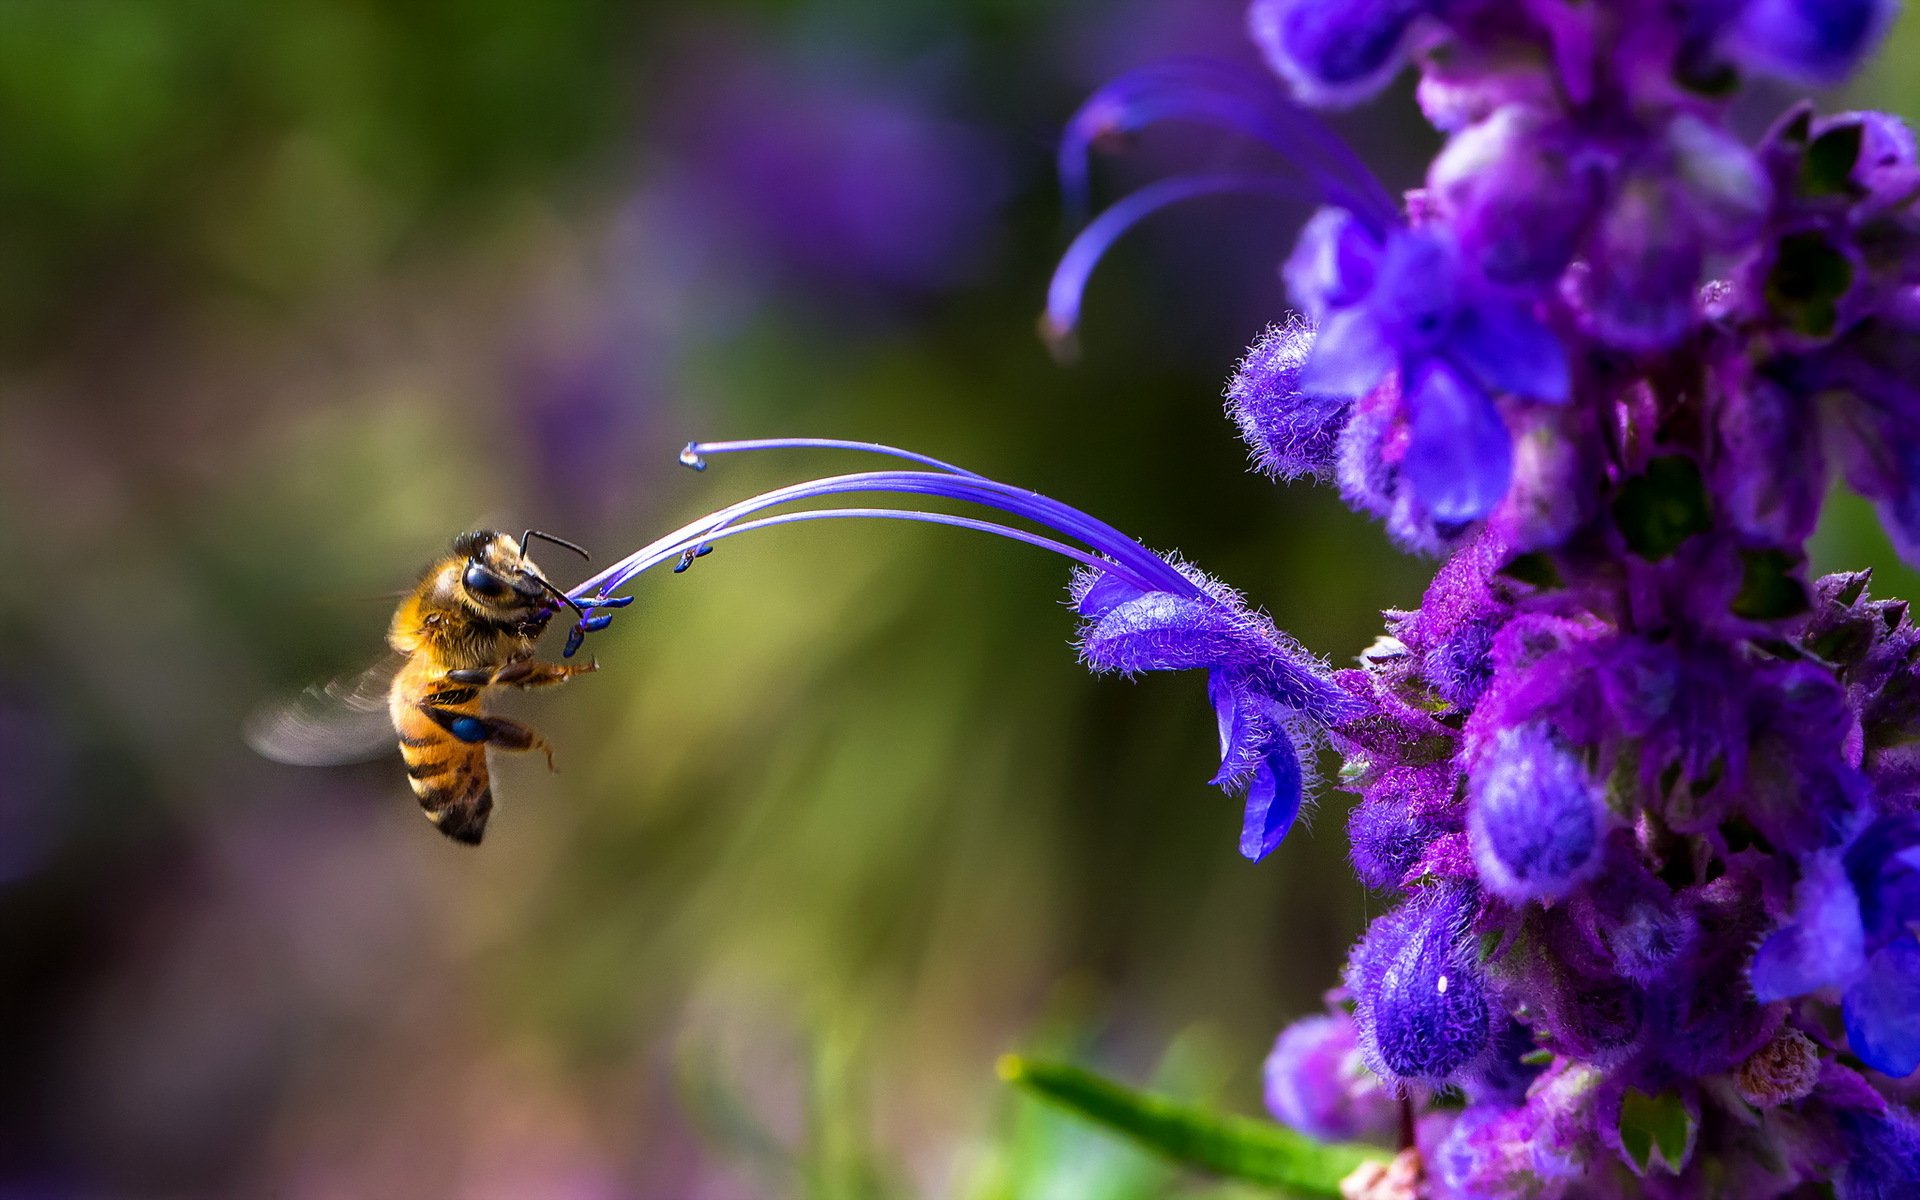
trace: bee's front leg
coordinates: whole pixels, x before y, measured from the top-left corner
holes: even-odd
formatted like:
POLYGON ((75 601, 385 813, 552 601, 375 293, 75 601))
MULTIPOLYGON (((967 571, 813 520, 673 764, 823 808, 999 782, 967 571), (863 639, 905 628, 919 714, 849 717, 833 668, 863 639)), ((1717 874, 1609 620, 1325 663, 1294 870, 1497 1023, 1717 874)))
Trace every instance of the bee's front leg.
POLYGON ((556 664, 530 659, 512 661, 495 670, 455 670, 447 673, 447 679, 457 684, 477 686, 512 686, 524 689, 558 685, 577 675, 597 670, 597 660, 584 665, 556 664))

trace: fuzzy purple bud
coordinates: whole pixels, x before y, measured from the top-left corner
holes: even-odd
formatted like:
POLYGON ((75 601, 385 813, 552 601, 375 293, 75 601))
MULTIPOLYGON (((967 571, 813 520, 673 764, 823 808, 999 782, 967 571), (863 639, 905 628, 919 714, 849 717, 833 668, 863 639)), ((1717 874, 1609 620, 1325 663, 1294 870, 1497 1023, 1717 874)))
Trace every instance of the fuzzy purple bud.
POLYGON ((1492 281, 1518 286, 1551 283, 1572 258, 1598 204, 1604 182, 1597 156, 1568 131, 1555 127, 1542 109, 1510 105, 1454 136, 1432 164, 1428 187, 1449 213, 1463 249, 1492 281))
POLYGON ((1475 903, 1472 888, 1452 885, 1425 888, 1397 909, 1375 920, 1354 951, 1348 967, 1348 986, 1356 1001, 1355 1014, 1368 1064, 1386 1080, 1445 1083, 1475 1062, 1488 1045, 1493 1015, 1480 969, 1474 962, 1467 927, 1475 903))
POLYGON ((1468 826, 1482 882, 1495 893, 1515 902, 1557 899, 1566 895, 1596 868, 1601 844, 1602 812, 1599 794, 1584 765, 1543 725, 1531 724, 1501 731, 1474 772, 1468 826))
POLYGON ((1330 1141, 1383 1140, 1393 1132, 1398 1122, 1397 1106, 1379 1079, 1366 1068, 1360 1051, 1357 1028, 1350 1014, 1337 1010, 1329 1014, 1309 1016, 1294 1022, 1280 1033, 1263 1066, 1265 1104, 1275 1119, 1309 1136, 1330 1141))
POLYGON ((1283 323, 1270 326, 1248 351, 1227 388, 1227 406, 1260 471, 1279 480, 1294 480, 1305 476, 1327 481, 1332 476, 1339 437, 1350 413, 1350 402, 1342 398, 1311 395, 1300 389, 1300 377, 1314 345, 1314 328, 1299 316, 1291 316, 1283 323))

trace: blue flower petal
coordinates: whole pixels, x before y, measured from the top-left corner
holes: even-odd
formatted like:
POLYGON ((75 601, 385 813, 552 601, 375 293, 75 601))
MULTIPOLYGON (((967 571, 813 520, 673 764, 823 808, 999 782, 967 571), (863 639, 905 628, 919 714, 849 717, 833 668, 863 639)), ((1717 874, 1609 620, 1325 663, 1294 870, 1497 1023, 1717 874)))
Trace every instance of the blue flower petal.
POLYGON ((1282 271, 1293 300, 1316 322, 1324 319, 1329 311, 1361 302, 1373 286, 1382 249, 1359 219, 1343 207, 1324 207, 1316 211, 1303 227, 1282 271))
POLYGON ((1556 404, 1567 402, 1571 394, 1571 371, 1566 349, 1560 339, 1521 304, 1487 301, 1473 306, 1455 328, 1449 344, 1450 353, 1490 390, 1556 404))
POLYGON ((1271 65, 1291 83, 1302 100, 1316 105, 1343 105, 1357 102, 1382 88, 1404 63, 1410 23, 1426 8, 1422 0, 1345 0, 1330 4, 1320 0, 1255 0, 1249 12, 1249 30, 1271 65))
POLYGON ((1513 455, 1509 431, 1490 397, 1443 366, 1426 370, 1410 398, 1412 438, 1403 469, 1414 490, 1435 521, 1443 525, 1460 525, 1486 516, 1505 496, 1511 479, 1513 455))
POLYGON ((1858 897, 1838 856, 1823 853, 1806 859, 1801 880, 1795 891, 1795 915, 1793 923, 1773 933, 1756 952, 1750 974, 1755 997, 1765 1003, 1806 994, 1827 987, 1849 985, 1859 974, 1865 961, 1864 934, 1858 897))
POLYGON ((1247 693, 1243 681, 1237 673, 1215 668, 1208 675, 1209 702, 1214 708, 1218 725, 1221 761, 1219 770, 1209 782, 1215 786, 1227 786, 1244 773, 1247 766, 1258 752, 1258 740, 1270 730, 1256 718, 1257 706, 1253 697, 1247 693))
POLYGON ((1843 996, 1843 1016, 1851 1048, 1868 1066, 1892 1077, 1906 1077, 1920 1067, 1920 943, 1906 936, 1878 951, 1868 963, 1866 972, 1843 996))
POLYGON ((1302 392, 1315 395, 1353 399, 1363 396, 1381 382, 1396 363, 1395 354, 1369 309, 1363 304, 1330 312, 1319 328, 1312 351, 1297 383, 1302 392))
POLYGON ((1304 779, 1297 752, 1284 731, 1276 731, 1266 748, 1261 764, 1257 767, 1248 791, 1240 847, 1242 855, 1252 861, 1260 861, 1278 847, 1297 818, 1304 796, 1304 779))

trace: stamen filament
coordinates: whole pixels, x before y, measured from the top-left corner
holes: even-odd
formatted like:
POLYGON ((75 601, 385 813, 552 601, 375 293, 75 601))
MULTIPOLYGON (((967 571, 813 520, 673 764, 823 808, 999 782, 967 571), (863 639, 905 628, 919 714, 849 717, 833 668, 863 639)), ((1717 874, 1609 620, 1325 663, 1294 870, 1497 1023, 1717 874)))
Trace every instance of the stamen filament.
POLYGON ((1164 179, 1135 191, 1112 205, 1081 230, 1060 259, 1049 286, 1042 331, 1049 343, 1057 347, 1066 343, 1077 326, 1084 292, 1093 270, 1118 238, 1146 217, 1172 204, 1205 196, 1228 194, 1267 195, 1287 199, 1315 198, 1298 183, 1275 174, 1243 172, 1185 176, 1164 179))
POLYGON ((1335 133, 1282 95, 1270 80, 1215 61, 1183 60, 1147 67, 1122 76, 1096 92, 1069 121, 1058 156, 1058 168, 1070 213, 1078 216, 1087 210, 1089 149, 1102 137, 1130 132, 1164 120, 1188 120, 1213 125, 1253 138, 1301 167, 1314 178, 1327 199, 1349 209, 1370 230, 1381 237, 1398 219, 1394 200, 1382 183, 1335 133))
POLYGON ((976 473, 926 455, 874 442, 820 438, 776 438, 702 442, 691 442, 680 452, 681 463, 699 471, 705 470, 705 455, 802 448, 839 449, 870 453, 913 461, 948 473, 974 478, 984 478, 976 473))
MULTIPOLYGON (((753 496, 688 523, 645 546, 572 589, 570 596, 605 597, 641 572, 671 558, 701 553, 704 545, 748 524, 733 525, 749 515, 788 504, 833 495, 868 493, 923 495, 977 504, 1030 520, 1084 544, 1086 552, 1034 533, 966 517, 896 509, 833 510, 849 516, 890 514, 880 519, 917 519, 1006 536, 1054 551, 1122 577, 1145 590, 1198 596, 1203 590, 1165 560, 1110 525, 1051 498, 940 464, 942 471, 884 471, 856 473, 800 482, 753 496)), ((939 462, 879 444, 807 439, 767 440, 748 443, 692 443, 682 457, 707 450, 770 449, 793 445, 827 445, 837 448, 854 448, 920 461, 939 462)), ((765 518, 748 523, 756 529, 783 522, 765 518)))
POLYGON ((957 514, 889 508, 837 508, 775 514, 727 526, 723 529, 700 534, 677 545, 665 547, 635 565, 634 576, 683 556, 689 549, 756 530, 792 524, 835 519, 879 519, 943 525, 990 534, 1043 549, 1105 572, 1116 574, 1149 591, 1156 586, 1138 578, 1111 560, 1032 532, 957 514))

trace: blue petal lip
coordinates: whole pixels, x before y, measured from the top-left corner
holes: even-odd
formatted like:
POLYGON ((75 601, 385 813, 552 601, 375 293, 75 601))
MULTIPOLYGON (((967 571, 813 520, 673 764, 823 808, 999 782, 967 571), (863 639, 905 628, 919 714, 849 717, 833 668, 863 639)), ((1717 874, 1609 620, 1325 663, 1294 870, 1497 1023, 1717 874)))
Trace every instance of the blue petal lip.
POLYGON ((1512 437, 1491 398, 1444 365, 1433 365, 1422 373, 1408 401, 1412 412, 1411 444, 1403 468, 1414 490, 1437 523, 1460 524, 1483 518, 1506 496, 1512 473, 1512 437))
POLYGON ((1497 302, 1477 304, 1468 310, 1454 330, 1448 348, 1451 355, 1494 392, 1514 395, 1553 404, 1563 404, 1572 397, 1571 368, 1563 341, 1521 305, 1497 302))
POLYGON ((1280 845, 1296 820, 1303 801, 1304 779, 1297 752, 1284 731, 1276 731, 1253 778, 1248 792, 1239 849, 1242 855, 1252 861, 1261 861, 1280 845))

